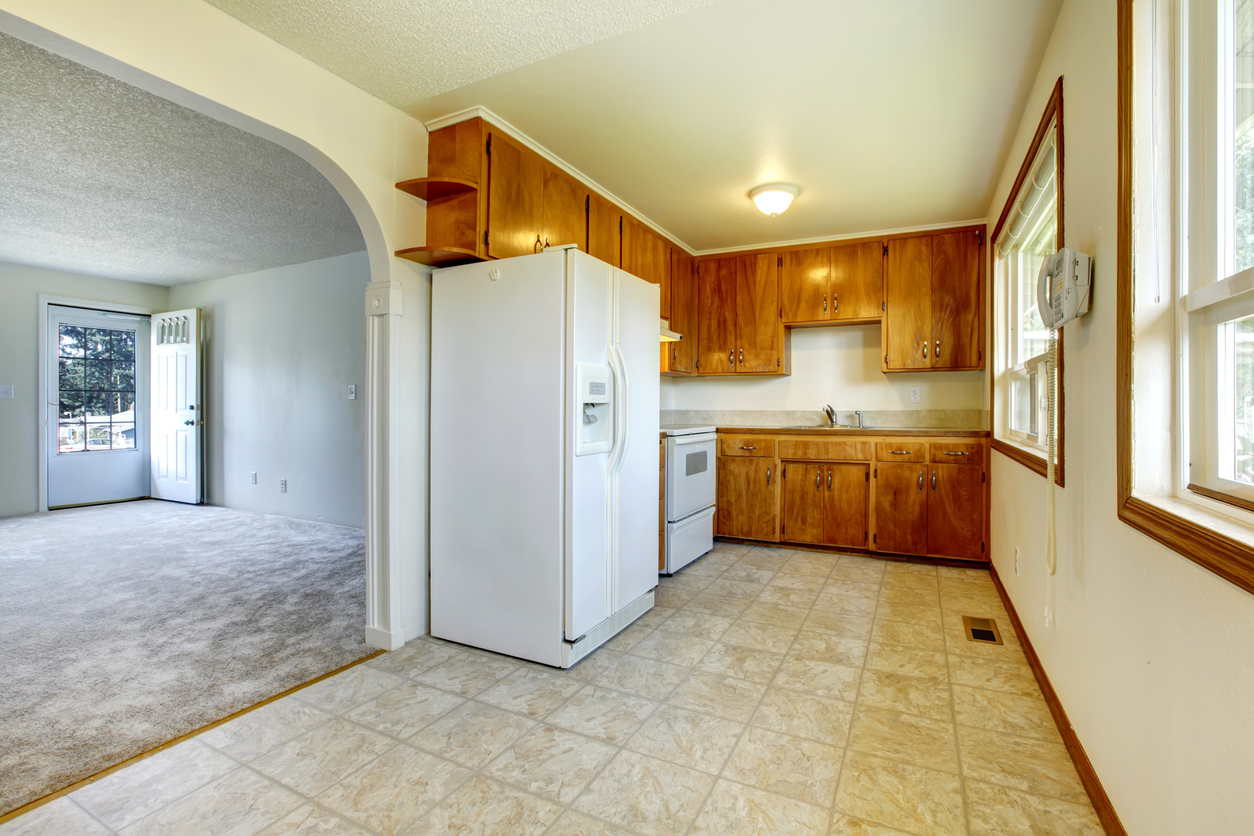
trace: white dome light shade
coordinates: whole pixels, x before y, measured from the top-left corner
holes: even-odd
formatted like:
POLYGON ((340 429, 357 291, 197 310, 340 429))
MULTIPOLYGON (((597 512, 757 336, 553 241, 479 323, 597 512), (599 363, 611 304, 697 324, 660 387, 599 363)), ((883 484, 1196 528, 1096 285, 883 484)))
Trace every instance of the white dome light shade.
POLYGON ((750 193, 750 197, 764 214, 775 216, 788 209, 799 190, 796 186, 785 184, 773 184, 757 187, 750 193))

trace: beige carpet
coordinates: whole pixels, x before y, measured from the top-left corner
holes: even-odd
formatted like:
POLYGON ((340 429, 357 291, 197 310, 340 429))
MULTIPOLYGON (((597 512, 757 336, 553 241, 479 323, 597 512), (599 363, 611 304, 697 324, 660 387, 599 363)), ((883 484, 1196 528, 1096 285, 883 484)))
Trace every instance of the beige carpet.
POLYGON ((365 619, 364 533, 360 530, 221 508, 144 501, 0 519, 0 814, 371 653, 362 638, 365 619))

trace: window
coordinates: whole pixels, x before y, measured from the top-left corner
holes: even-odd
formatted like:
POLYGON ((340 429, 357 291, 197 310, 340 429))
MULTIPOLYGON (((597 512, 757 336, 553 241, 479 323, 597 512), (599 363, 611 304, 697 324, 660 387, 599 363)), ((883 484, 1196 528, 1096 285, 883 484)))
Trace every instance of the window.
MULTIPOLYGON (((994 232, 994 333, 995 347, 993 402, 994 448, 1043 475, 1046 471, 1049 335, 1039 316, 1036 293, 1038 274, 1044 257, 1053 254, 1061 246, 1062 232, 1061 206, 1062 184, 1061 152, 1062 79, 1058 80, 994 232)), ((1059 428, 1057 482, 1062 485, 1062 388, 1059 382, 1057 420, 1059 428)))
POLYGON ((1117 439, 1121 519, 1250 592, 1254 592, 1254 0, 1119 0, 1119 198, 1117 439))
POLYGON ((62 324, 59 328, 58 357, 58 394, 59 408, 58 453, 66 453, 135 448, 135 419, 136 331, 91 328, 62 324))

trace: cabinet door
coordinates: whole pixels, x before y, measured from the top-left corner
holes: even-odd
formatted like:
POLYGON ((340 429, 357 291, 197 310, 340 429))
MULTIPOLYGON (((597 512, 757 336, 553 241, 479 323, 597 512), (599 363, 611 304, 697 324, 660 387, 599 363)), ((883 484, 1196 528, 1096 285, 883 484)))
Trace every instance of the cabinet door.
POLYGON ((756 458, 718 458, 717 518, 719 535, 771 541, 778 541, 778 464, 774 459, 756 458))
POLYGON ((590 255, 616 267, 621 266, 621 233, 620 226, 622 215, 618 207, 596 194, 590 194, 589 199, 588 228, 588 251, 590 255))
POLYGON ((783 465, 786 469, 783 477, 781 507, 783 539, 790 542, 821 544, 826 542, 825 520, 827 507, 827 494, 824 481, 825 470, 823 465, 790 462, 783 465))
POLYGON ((979 366, 982 358, 980 331, 982 308, 980 300, 980 238, 974 230, 933 236, 931 297, 933 350, 931 361, 933 368, 973 368, 979 366))
POLYGON ((653 256, 660 282, 660 312, 661 318, 670 320, 672 316, 673 300, 672 275, 672 247, 663 239, 654 235, 653 256))
POLYGON ((924 237, 890 240, 885 288, 886 309, 883 314, 884 369, 889 370, 923 369, 931 367, 931 295, 932 237, 924 237))
POLYGON ((490 135, 489 178, 488 255, 495 258, 505 258, 535 253, 540 250, 542 221, 541 214, 543 187, 543 162, 539 156, 499 132, 490 135))
POLYGON ((983 494, 984 472, 981 466, 942 464, 930 464, 929 468, 928 527, 928 553, 937 556, 974 559, 982 558, 984 524, 983 515, 984 499, 983 494))
POLYGON ((563 244, 577 244, 580 250, 587 252, 587 214, 585 210, 588 191, 571 176, 544 161, 543 168, 542 232, 544 246, 555 246, 563 244))
POLYGON ((781 369, 783 328, 780 318, 778 256, 774 253, 736 257, 736 280, 735 291, 737 372, 773 372, 781 369))
POLYGON ((660 247, 664 247, 664 243, 647 228, 630 217, 624 216, 622 222, 622 259, 621 266, 624 271, 655 284, 661 284, 660 247))
POLYGON ((875 535, 872 546, 877 551, 922 555, 928 554, 928 465, 924 463, 880 463, 876 465, 874 481, 875 535))
POLYGON ((690 374, 694 371, 697 311, 696 282, 693 257, 678 249, 672 249, 671 284, 671 313, 669 322, 672 330, 682 335, 684 339, 679 342, 666 344, 670 351, 669 371, 690 374))
POLYGON ((869 468, 868 464, 833 463, 820 466, 824 469, 823 486, 825 490, 824 543, 835 546, 864 548, 868 541, 868 480, 869 468))
POLYGON ((827 248, 785 252, 782 257, 782 266, 780 276, 781 294, 784 323, 797 323, 827 321, 831 311, 830 298, 831 250, 827 248))
POLYGON ((830 319, 835 320, 855 320, 880 318, 882 314, 883 292, 883 245, 879 242, 864 243, 834 247, 831 251, 831 296, 830 319))
POLYGON ((697 288, 697 329, 698 373, 703 374, 731 373, 735 371, 734 351, 736 332, 736 258, 727 258, 701 262, 698 267, 697 288))

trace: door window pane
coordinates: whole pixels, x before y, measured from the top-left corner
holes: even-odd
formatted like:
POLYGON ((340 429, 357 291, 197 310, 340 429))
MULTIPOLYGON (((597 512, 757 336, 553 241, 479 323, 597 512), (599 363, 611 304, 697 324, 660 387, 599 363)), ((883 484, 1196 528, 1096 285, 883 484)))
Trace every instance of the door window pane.
POLYGON ((87 450, 131 449, 135 447, 135 419, 136 331, 61 325, 59 329, 59 368, 58 377, 60 425, 58 448, 60 452, 77 452, 87 450))
POLYGON ((1234 387, 1233 397, 1231 402, 1233 414, 1229 418, 1233 438, 1231 472, 1234 480, 1254 485, 1254 316, 1232 322, 1227 326, 1233 330, 1233 338, 1228 344, 1231 355, 1228 359, 1233 375, 1231 383, 1234 387))

